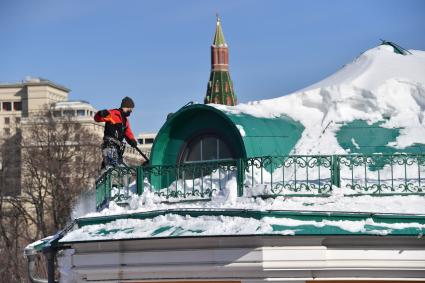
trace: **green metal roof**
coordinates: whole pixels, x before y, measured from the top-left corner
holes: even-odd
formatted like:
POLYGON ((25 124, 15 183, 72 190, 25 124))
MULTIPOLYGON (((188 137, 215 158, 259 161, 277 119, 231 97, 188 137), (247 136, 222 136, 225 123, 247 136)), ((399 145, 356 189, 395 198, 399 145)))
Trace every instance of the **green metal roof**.
POLYGON ((300 123, 286 116, 282 116, 273 118, 261 118, 242 113, 238 114, 222 111, 212 106, 199 104, 182 107, 178 112, 172 114, 160 130, 155 140, 152 150, 151 157, 151 161, 153 165, 173 165, 177 163, 182 149, 187 142, 196 136, 205 133, 213 133, 218 135, 226 141, 229 146, 233 149, 236 158, 243 158, 260 156, 281 155, 288 155, 300 138, 304 128, 300 123))
POLYGON ((223 112, 235 124, 239 131, 245 133, 242 136, 246 153, 246 157, 269 156, 275 156, 288 155, 301 137, 304 127, 301 123, 295 121, 287 116, 283 116, 272 118, 260 118, 245 114, 235 114, 223 112))
POLYGON ((384 40, 380 40, 382 41, 381 45, 388 45, 393 47, 394 49, 394 53, 402 55, 405 55, 412 54, 411 52, 404 48, 393 42, 388 41, 384 40))
POLYGON ((371 124, 363 120, 356 120, 343 124, 336 134, 336 137, 341 147, 351 153, 367 154, 386 153, 384 154, 404 153, 425 154, 425 144, 416 143, 403 149, 396 148, 390 145, 393 141, 394 143, 400 135, 401 128, 387 128, 382 125, 387 121, 384 120, 371 124))
POLYGON ((150 222, 144 223, 144 220, 150 220, 156 217, 169 214, 195 218, 203 216, 221 217, 229 217, 250 218, 258 220, 274 219, 280 224, 271 224, 273 230, 267 234, 260 232, 251 235, 287 235, 288 229, 295 232, 289 236, 344 235, 348 236, 355 235, 414 236, 422 235, 425 231, 425 215, 407 215, 339 212, 283 211, 228 210, 184 210, 174 209, 107 216, 84 218, 76 220, 77 230, 87 234, 89 238, 82 240, 63 239, 55 244, 62 245, 80 242, 115 241, 131 239, 170 238, 181 237, 241 236, 245 234, 202 235, 203 229, 188 229, 171 223, 150 229, 149 236, 141 238, 132 236, 132 233, 137 233, 138 228, 146 229, 150 222), (129 226, 118 225, 112 228, 99 225, 130 219, 141 221, 126 222, 129 226), (361 224, 364 228, 357 231, 351 228, 356 226, 361 224), (279 223, 280 218, 284 221, 279 223))

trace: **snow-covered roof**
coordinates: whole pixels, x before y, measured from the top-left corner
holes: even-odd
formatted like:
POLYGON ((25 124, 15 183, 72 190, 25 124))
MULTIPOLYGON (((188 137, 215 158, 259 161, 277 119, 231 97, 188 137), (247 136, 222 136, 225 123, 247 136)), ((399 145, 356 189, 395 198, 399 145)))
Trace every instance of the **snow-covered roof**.
MULTIPOLYGON (((99 212, 75 211, 77 225, 61 239, 61 243, 80 241, 114 240, 138 238, 229 235, 256 235, 273 234, 284 235, 335 234, 348 235, 352 234, 369 235, 408 235, 421 236, 425 231, 425 195, 383 196, 351 196, 344 193, 344 188, 334 188, 329 197, 279 197, 264 199, 254 195, 237 198, 235 178, 230 178, 221 191, 214 195, 210 201, 201 201, 174 203, 157 196, 147 188, 142 195, 131 195, 124 207, 111 201, 109 207, 99 212)), ((218 109, 236 115, 242 113, 256 117, 272 118, 286 115, 303 124, 305 129, 294 150, 297 154, 322 153, 334 154, 346 153, 337 142, 335 134, 343 123, 359 119, 371 123, 386 121, 380 126, 389 128, 396 127, 402 130, 393 146, 402 148, 415 143, 425 143, 425 52, 412 50, 406 56, 395 53, 392 46, 382 45, 365 52, 334 74, 318 83, 294 93, 274 99, 258 101, 231 107, 213 105, 218 109)), ((419 162, 416 172, 423 172, 419 162)), ((423 186, 418 189, 423 193, 423 186)))
POLYGON ((388 128, 401 128, 401 132, 392 146, 402 149, 416 143, 425 144, 425 51, 410 50, 411 54, 405 56, 394 52, 394 48, 389 45, 380 45, 363 53, 352 62, 347 64, 335 73, 319 82, 293 93, 277 98, 246 103, 231 107, 220 105, 213 105, 222 111, 235 114, 243 113, 259 117, 278 117, 286 115, 299 122, 306 128, 292 153, 301 154, 326 154, 347 153, 336 140, 336 133, 344 123, 356 120, 365 120, 369 125, 385 119, 381 127, 388 128))
MULTIPOLYGON (((295 213, 286 211, 267 211, 261 212, 249 210, 209 211, 196 211, 185 210, 181 211, 160 211, 147 217, 142 214, 130 218, 125 215, 107 222, 87 225, 70 232, 61 239, 61 243, 85 241, 114 240, 165 237, 207 236, 269 235, 349 235, 358 234, 381 235, 422 235, 425 231, 425 215, 407 215, 347 213, 299 212, 295 213)), ((96 223, 96 219, 91 218, 91 222, 96 223)))
POLYGON ((422 235, 425 230, 425 195, 387 196, 344 196, 342 189, 335 189, 330 197, 280 197, 263 199, 259 197, 236 197, 236 187, 229 182, 223 190, 214 195, 210 201, 175 202, 158 196, 148 189, 140 196, 131 193, 126 205, 110 202, 109 207, 97 212, 87 213, 86 207, 77 207, 73 214, 79 225, 62 239, 61 243, 80 241, 89 241, 165 237, 198 236, 228 236, 276 234, 281 235, 308 235, 317 234, 332 235, 367 234, 382 235, 422 235))

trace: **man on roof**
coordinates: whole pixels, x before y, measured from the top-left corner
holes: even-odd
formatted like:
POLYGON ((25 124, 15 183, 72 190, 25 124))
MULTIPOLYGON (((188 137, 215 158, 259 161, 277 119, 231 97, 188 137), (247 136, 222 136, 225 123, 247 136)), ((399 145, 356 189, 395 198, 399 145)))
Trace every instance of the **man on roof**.
POLYGON ((93 119, 97 122, 105 122, 105 127, 102 148, 103 161, 102 164, 102 169, 107 169, 118 166, 123 164, 123 156, 125 145, 123 142, 124 138, 129 145, 137 149, 137 142, 131 129, 130 124, 128 119, 135 105, 133 101, 130 97, 123 97, 120 108, 107 110, 101 110, 96 113, 93 119))

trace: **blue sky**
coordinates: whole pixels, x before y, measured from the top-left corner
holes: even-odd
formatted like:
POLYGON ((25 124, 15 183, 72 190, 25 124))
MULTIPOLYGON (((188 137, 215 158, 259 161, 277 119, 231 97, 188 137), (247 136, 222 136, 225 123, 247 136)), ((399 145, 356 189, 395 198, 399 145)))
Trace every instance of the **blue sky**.
POLYGON ((163 124, 168 113, 174 112, 190 101, 203 102, 210 70, 210 47, 215 29, 215 14, 219 13, 222 19, 224 34, 230 49, 230 70, 239 102, 244 102, 281 96, 311 84, 331 74, 353 59, 362 52, 379 44, 380 38, 396 42, 405 48, 425 50, 425 1, 343 1, 317 1, 249 0, 197 1, 75 0, 71 1, 51 0, 0 0, 0 81, 5 82, 21 81, 27 75, 46 78, 71 88, 71 100, 87 100, 99 109, 117 107, 124 96, 131 96, 137 104, 131 118, 134 133, 157 131, 163 124))

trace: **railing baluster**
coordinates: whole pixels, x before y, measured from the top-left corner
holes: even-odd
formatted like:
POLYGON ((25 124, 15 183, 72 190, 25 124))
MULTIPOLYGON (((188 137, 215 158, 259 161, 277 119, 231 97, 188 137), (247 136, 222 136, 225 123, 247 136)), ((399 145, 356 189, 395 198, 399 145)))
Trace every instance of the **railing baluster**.
POLYGON ((260 165, 261 174, 260 181, 261 184, 264 184, 263 180, 263 176, 264 162, 264 158, 261 158, 260 165))
POLYGON ((205 195, 204 194, 204 174, 202 166, 201 168, 201 196, 205 195))
POLYGON ((406 191, 408 186, 407 177, 407 158, 405 158, 403 164, 404 162, 404 175, 405 179, 404 177, 405 181, 405 189, 406 191))
POLYGON ((352 184, 351 188, 354 189, 354 163, 352 159, 350 160, 351 164, 351 167, 350 165, 351 169, 351 186, 352 184))
POLYGON ((321 176, 320 172, 321 164, 322 160, 321 157, 318 157, 318 164, 317 162, 318 166, 318 191, 320 195, 321 192, 321 176))
POLYGON ((223 190, 222 189, 221 184, 221 171, 222 169, 220 165, 218 168, 218 173, 219 177, 218 181, 219 187, 219 191, 223 190))
POLYGON ((420 163, 419 156, 416 156, 416 160, 418 168, 418 189, 420 189, 421 185, 421 178, 420 167, 420 163))
POLYGON ((309 188, 309 178, 308 174, 309 162, 310 161, 308 156, 307 158, 306 156, 306 185, 308 190, 309 188))
POLYGON ((195 194, 195 168, 194 166, 190 168, 192 168, 192 196, 196 195, 195 194))
POLYGON ((297 190, 297 157, 295 157, 295 162, 293 163, 294 165, 294 186, 295 184, 294 188, 296 192, 297 190))
POLYGON ((214 169, 213 168, 215 167, 211 168, 210 181, 210 190, 212 193, 213 187, 213 177, 214 169))
POLYGON ((273 165, 273 157, 271 157, 271 172, 270 170, 271 182, 270 180, 271 184, 271 188, 273 188, 273 172, 274 174, 273 165))
POLYGON ((254 183, 254 161, 255 163, 254 159, 251 159, 251 174, 252 182, 251 184, 252 186, 256 185, 254 183))
POLYGON ((184 166, 182 170, 183 187, 183 192, 185 197, 187 197, 186 184, 186 171, 184 170, 184 166))
POLYGON ((365 186, 364 184, 366 191, 367 189, 367 157, 365 157, 363 158, 364 162, 364 176, 365 186))
POLYGON ((391 191, 394 191, 395 190, 394 183, 394 173, 393 171, 394 167, 393 169, 394 161, 394 157, 392 156, 390 157, 391 171, 391 191))
POLYGON ((381 185, 380 174, 380 170, 381 170, 379 166, 378 168, 378 192, 381 193, 381 185))
POLYGON ((282 188, 285 188, 285 167, 286 159, 284 156, 283 160, 282 171, 282 188))

